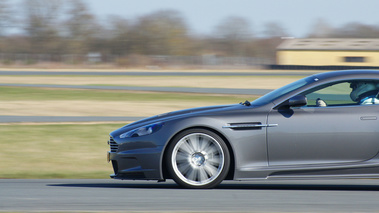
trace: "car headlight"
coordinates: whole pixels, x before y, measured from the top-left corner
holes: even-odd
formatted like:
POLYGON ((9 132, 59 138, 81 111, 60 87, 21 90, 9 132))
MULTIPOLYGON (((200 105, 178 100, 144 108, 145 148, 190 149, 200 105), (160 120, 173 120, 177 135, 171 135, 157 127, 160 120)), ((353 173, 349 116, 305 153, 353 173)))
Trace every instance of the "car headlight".
POLYGON ((151 134, 159 130, 163 125, 163 123, 156 123, 152 124, 135 129, 124 133, 120 135, 120 138, 126 138, 137 137, 151 134))

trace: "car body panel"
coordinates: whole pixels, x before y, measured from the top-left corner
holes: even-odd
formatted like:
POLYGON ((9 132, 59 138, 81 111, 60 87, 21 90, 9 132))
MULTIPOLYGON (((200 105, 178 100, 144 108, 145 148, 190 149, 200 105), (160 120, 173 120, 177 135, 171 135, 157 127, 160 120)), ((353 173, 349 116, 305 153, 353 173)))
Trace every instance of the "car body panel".
POLYGON ((378 141, 379 135, 379 121, 376 119, 364 119, 362 118, 379 117, 378 107, 374 105, 366 106, 328 107, 317 107, 290 109, 291 113, 274 110, 269 113, 269 122, 278 124, 277 128, 270 128, 267 133, 268 139, 269 165, 289 165, 339 163, 359 162, 371 159, 379 152, 379 145, 378 141))

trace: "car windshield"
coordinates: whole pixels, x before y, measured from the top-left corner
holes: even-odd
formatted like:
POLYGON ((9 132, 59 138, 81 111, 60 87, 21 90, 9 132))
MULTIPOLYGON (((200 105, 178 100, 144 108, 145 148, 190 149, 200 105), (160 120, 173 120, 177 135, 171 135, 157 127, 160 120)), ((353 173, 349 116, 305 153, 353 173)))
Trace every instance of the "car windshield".
POLYGON ((252 105, 257 106, 261 106, 272 102, 276 99, 293 91, 310 83, 317 81, 317 78, 313 76, 309 76, 309 77, 304 78, 289 84, 273 91, 257 99, 251 103, 252 105))

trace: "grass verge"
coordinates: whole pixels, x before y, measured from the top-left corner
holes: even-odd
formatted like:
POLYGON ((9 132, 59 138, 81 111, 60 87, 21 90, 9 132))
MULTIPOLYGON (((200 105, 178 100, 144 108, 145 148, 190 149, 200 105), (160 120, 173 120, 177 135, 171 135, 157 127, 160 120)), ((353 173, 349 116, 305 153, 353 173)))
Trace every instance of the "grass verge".
POLYGON ((0 115, 35 116, 141 116, 146 117, 171 111, 204 106, 215 105, 234 104, 248 100, 252 101, 255 97, 246 97, 246 95, 230 95, 208 94, 175 93, 153 92, 122 91, 74 89, 52 88, 37 88, 15 87, 0 87, 0 115))
POLYGON ((107 142, 110 132, 122 126, 122 124, 51 124, 47 125, 7 125, 1 126, 0 131, 2 138, 0 145, 0 178, 109 178, 109 174, 113 173, 111 165, 106 162, 106 153, 109 149, 107 142))
POLYGON ((205 100, 218 102, 221 101, 230 100, 235 101, 240 100, 242 95, 223 95, 201 94, 191 94, 155 92, 141 92, 135 91, 113 90, 97 90, 75 89, 51 88, 41 88, 19 87, 0 87, 0 101, 29 100, 36 100, 40 101, 49 100, 86 100, 109 101, 118 101, 122 100, 137 101, 178 101, 185 100, 189 101, 194 100, 201 101, 205 100))

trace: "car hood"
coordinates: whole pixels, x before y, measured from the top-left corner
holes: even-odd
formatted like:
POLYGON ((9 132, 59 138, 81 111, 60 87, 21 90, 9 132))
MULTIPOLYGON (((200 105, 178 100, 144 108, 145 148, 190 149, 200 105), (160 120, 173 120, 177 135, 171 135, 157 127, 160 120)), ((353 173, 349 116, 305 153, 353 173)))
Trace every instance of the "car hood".
POLYGON ((186 117, 198 116, 205 113, 209 114, 210 113, 214 113, 228 111, 236 110, 239 109, 248 107, 240 104, 234 104, 232 105, 226 105, 212 106, 196 108, 187 109, 183 110, 170 112, 143 119, 132 123, 112 132, 111 135, 118 135, 130 130, 137 128, 154 123, 160 122, 164 122, 175 119, 186 117))

